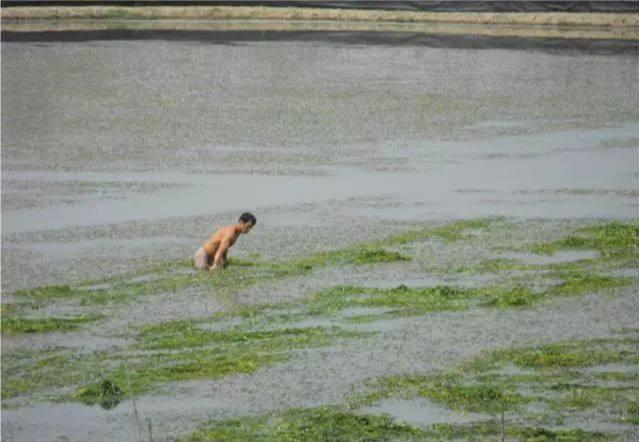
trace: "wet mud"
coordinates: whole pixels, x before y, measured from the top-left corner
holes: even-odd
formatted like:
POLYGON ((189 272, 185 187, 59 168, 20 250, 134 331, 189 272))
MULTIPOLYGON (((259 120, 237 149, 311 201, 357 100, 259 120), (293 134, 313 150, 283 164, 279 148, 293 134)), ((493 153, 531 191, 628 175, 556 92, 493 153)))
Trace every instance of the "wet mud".
MULTIPOLYGON (((290 347, 284 360, 270 361, 250 372, 235 372, 219 378, 159 382, 135 397, 143 428, 136 424, 129 397, 111 411, 71 401, 73 392, 95 378, 30 392, 14 381, 17 393, 3 399, 2 437, 6 440, 140 440, 150 419, 156 441, 186 437, 205 420, 247 416, 302 407, 344 404, 370 381, 381 377, 450 370, 484 351, 574 339, 604 339, 618 329, 636 327, 638 273, 631 244, 625 252, 583 248, 558 250, 544 255, 532 251, 537 244, 558 241, 594 226, 637 226, 637 165, 639 117, 636 94, 629 93, 636 82, 636 56, 620 53, 525 50, 521 48, 347 43, 334 39, 253 40, 228 38, 229 42, 140 40, 3 42, 2 87, 2 315, 47 318, 99 313, 101 317, 75 331, 2 335, 3 381, 20 379, 20 361, 35 362, 53 351, 52 362, 77 355, 113 366, 130 357, 132 366, 148 357, 186 350, 144 348, 144 327, 195 320, 192 336, 202 333, 338 330, 364 334, 326 340, 325 345, 290 347), (445 286, 459 291, 530 289, 532 294, 557 294, 529 305, 487 305, 485 296, 427 311, 397 313, 397 306, 344 303, 310 315, 314 295, 337 286, 352 286, 378 290, 413 290, 445 286), (227 287, 189 268, 189 257, 216 226, 232 222, 247 209, 259 218, 255 230, 235 244, 227 287), (372 263, 342 262, 343 256, 298 267, 315 254, 375 243, 385 250, 411 259, 372 263), (388 241, 389 236, 422 230, 434 231, 405 241, 388 241), (450 227, 455 220, 491 220, 463 230, 450 227), (32 290, 55 285, 49 298, 32 290), (261 271, 268 279, 250 279, 261 271)), ((389 401, 374 410, 426 426, 463 419, 440 404, 389 401)), ((591 369, 621 375, 635 373, 623 365, 591 369)))

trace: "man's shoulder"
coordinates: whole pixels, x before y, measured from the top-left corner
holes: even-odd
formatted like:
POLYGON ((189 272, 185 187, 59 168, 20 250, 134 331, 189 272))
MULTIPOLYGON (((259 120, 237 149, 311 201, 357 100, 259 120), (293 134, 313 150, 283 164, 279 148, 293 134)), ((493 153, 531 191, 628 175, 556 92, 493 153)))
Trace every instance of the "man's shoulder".
POLYGON ((227 238, 234 237, 236 233, 235 225, 230 225, 222 227, 219 231, 220 235, 220 236, 225 239, 227 238))
POLYGON ((222 239, 228 235, 229 227, 232 227, 230 226, 223 226, 218 229, 211 235, 210 240, 213 241, 218 241, 222 239))

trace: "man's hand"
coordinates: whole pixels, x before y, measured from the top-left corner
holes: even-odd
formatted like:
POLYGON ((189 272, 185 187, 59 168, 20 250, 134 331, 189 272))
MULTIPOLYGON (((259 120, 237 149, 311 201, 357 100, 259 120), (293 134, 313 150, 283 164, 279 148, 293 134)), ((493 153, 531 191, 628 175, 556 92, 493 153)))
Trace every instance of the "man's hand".
POLYGON ((215 264, 214 264, 210 267, 209 271, 212 272, 213 272, 217 269, 217 265, 215 264))

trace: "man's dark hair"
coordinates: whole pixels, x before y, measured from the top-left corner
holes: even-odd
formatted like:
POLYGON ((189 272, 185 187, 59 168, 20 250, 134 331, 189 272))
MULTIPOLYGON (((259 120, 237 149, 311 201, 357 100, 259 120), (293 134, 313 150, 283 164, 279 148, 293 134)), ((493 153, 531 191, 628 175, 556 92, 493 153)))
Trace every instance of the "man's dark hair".
POLYGON ((256 219, 254 215, 248 212, 245 212, 240 216, 239 221, 245 223, 251 222, 253 226, 256 225, 257 220, 256 219))

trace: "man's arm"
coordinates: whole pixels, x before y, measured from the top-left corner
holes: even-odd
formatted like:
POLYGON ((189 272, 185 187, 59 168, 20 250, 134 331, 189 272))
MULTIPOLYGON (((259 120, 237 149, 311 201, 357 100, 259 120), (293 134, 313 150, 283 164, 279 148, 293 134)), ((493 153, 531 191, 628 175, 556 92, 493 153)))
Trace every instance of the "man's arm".
POLYGON ((228 259, 227 254, 229 249, 227 247, 227 249, 223 254, 222 258, 222 262, 223 268, 227 268, 226 267, 228 264, 228 259))
POLYGON ((225 257, 230 246, 230 241, 226 240, 221 242, 217 250, 216 251, 213 264, 210 269, 210 271, 213 271, 218 267, 225 257))

